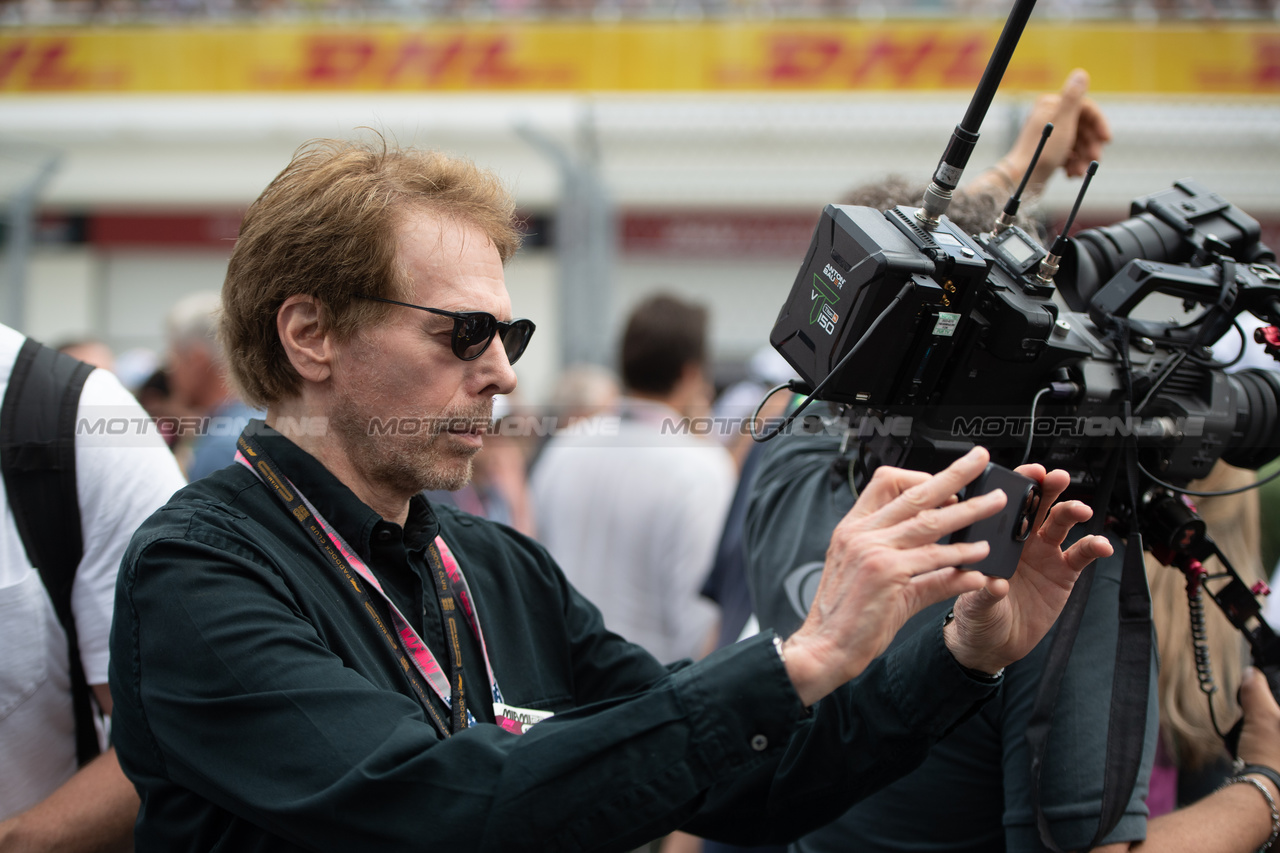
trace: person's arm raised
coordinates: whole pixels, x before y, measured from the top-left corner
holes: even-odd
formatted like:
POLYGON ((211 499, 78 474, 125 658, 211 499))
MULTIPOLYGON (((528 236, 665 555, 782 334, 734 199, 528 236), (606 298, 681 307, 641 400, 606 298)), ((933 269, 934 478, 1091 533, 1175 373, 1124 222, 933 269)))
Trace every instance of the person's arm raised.
POLYGON ((1060 168, 1071 178, 1084 175, 1090 161, 1101 159, 1103 147, 1111 140, 1111 131, 1106 118, 1096 103, 1087 96, 1090 78, 1084 69, 1075 69, 1067 78, 1060 92, 1040 95, 1027 116, 1012 147, 997 163, 975 177, 962 191, 969 194, 990 194, 1002 201, 1014 191, 1029 166, 1046 122, 1053 122, 1054 129, 1028 182, 1027 193, 1032 197, 1038 196, 1054 173, 1060 168))

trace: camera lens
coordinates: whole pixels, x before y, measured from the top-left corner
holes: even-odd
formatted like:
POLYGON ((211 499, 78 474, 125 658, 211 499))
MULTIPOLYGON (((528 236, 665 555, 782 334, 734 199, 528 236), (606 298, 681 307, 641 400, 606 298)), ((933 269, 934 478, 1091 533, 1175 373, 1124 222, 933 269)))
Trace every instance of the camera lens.
POLYGON ((1099 288, 1130 260, 1139 259, 1167 262, 1182 262, 1190 256, 1191 249, 1172 228, 1149 213, 1144 213, 1112 225, 1079 232, 1072 240, 1071 248, 1063 258, 1057 279, 1058 289, 1072 311, 1085 312, 1099 288))
POLYGON ((1273 371, 1251 368, 1228 375, 1236 412, 1236 432, 1241 438, 1227 447, 1222 454, 1222 459, 1230 464, 1247 469, 1258 469, 1280 454, 1280 375, 1273 371))

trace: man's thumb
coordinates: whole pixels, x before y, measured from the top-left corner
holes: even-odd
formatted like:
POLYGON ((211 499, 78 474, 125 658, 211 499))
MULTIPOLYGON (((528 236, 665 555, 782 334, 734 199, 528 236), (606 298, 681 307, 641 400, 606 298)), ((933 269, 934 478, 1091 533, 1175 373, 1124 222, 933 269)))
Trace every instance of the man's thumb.
POLYGON ((1267 679, 1255 668, 1249 667, 1243 671, 1239 693, 1239 698, 1242 709, 1248 714, 1260 711, 1270 703, 1274 714, 1277 710, 1275 698, 1271 694, 1267 679))
POLYGON ((1085 96, 1088 90, 1090 79, 1089 74, 1084 69, 1078 68, 1070 73, 1064 83, 1062 94, 1063 100, 1078 104, 1085 96))

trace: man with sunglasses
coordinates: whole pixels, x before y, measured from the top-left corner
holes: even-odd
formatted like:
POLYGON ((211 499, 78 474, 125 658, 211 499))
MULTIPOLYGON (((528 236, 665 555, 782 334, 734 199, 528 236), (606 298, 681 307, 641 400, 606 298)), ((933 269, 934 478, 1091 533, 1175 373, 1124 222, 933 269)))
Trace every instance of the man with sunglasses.
POLYGON ((604 628, 597 610, 573 589, 540 545, 504 527, 425 501, 420 491, 461 486, 483 441, 494 395, 509 392, 534 324, 512 318, 502 268, 518 246, 511 199, 492 176, 463 161, 428 152, 324 141, 303 149, 247 211, 224 285, 222 333, 235 382, 268 416, 241 435, 237 463, 185 489, 139 529, 122 564, 112 636, 113 733, 122 766, 142 797, 135 842, 139 851, 627 850, 682 826, 695 833, 748 844, 789 838, 828 821, 857 799, 918 764, 930 746, 998 689, 1001 668, 1029 651, 1053 622, 1081 568, 1110 547, 1093 536, 1062 552, 1064 536, 1089 513, 1076 502, 1049 509, 1067 475, 1034 468, 1047 500, 1012 583, 952 569, 985 555, 986 543, 936 545, 937 538, 1000 509, 1003 493, 956 502, 953 496, 986 466, 980 449, 935 476, 882 468, 831 536, 826 569, 809 619, 785 641, 768 633, 691 662, 666 665, 604 628), (959 594, 954 618, 882 655, 904 619, 931 603, 959 594))

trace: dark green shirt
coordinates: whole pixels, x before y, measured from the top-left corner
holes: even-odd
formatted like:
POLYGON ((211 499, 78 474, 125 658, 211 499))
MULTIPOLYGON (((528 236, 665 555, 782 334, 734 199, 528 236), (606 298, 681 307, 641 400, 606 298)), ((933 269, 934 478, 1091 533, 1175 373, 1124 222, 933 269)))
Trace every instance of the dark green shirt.
MULTIPOLYGON (((143 799, 135 837, 139 851, 627 850, 678 827, 730 841, 759 842, 793 837, 838 815, 853 801, 916 766, 932 743, 976 709, 995 689, 968 678, 945 649, 939 626, 877 660, 853 689, 845 686, 805 715, 768 635, 730 647, 698 663, 663 667, 641 649, 606 631, 597 610, 573 590, 541 546, 509 529, 415 498, 404 528, 379 518, 319 463, 280 435, 262 428, 259 440, 289 479, 371 567, 408 619, 421 618, 421 634, 438 659, 445 661, 438 606, 425 575, 421 549, 439 532, 449 544, 469 582, 499 685, 509 705, 555 711, 521 737, 484 722, 445 739, 435 730, 361 601, 272 493, 244 466, 233 465, 184 489, 139 529, 122 564, 112 636, 113 735, 123 767, 143 799)), ((479 647, 470 639, 463 649, 468 694, 480 720, 492 720, 479 647)))

